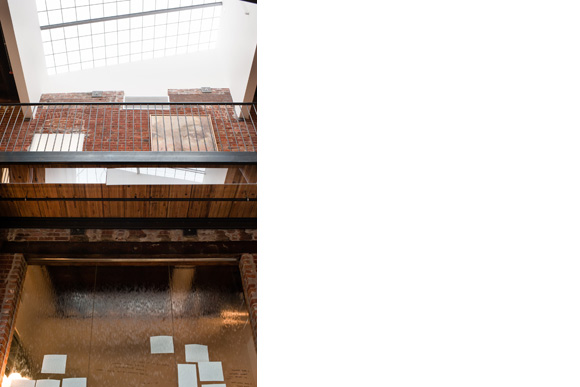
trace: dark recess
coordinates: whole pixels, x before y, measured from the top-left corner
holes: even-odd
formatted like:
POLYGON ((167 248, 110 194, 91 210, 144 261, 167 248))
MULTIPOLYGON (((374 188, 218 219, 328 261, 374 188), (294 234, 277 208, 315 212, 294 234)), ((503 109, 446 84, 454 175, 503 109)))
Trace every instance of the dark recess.
POLYGON ((18 103, 19 102, 18 94, 7 51, 3 32, 0 24, 0 35, 2 47, 0 49, 0 103, 18 103))

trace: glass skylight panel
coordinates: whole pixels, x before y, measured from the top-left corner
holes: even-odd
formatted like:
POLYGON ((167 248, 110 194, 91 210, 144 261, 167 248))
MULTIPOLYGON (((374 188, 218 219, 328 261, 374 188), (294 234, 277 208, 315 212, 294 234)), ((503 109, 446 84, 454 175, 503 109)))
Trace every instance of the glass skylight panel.
POLYGON ((109 65, 118 64, 189 53, 216 48, 221 14, 221 3, 210 0, 36 0, 48 74, 54 74, 109 65), (162 12, 171 9, 195 6, 204 4, 213 4, 210 6, 162 12), (153 14, 136 16, 132 14, 153 11, 153 14), (117 19, 99 21, 95 19, 112 17, 117 19))

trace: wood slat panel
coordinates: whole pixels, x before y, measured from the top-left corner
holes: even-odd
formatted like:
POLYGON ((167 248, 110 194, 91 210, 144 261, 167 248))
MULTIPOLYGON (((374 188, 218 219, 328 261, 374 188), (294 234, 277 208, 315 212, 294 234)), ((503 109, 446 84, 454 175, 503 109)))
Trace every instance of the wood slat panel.
MULTIPOLYGON (((232 202, 211 202, 208 217, 227 217, 231 209, 232 202)), ((237 185, 224 185, 216 187, 216 192, 214 197, 236 197, 237 191, 237 185)))
MULTIPOLYGON (((63 202, 40 202, 39 205, 42 217, 57 217, 61 216, 60 214, 66 213, 66 207, 63 202)), ((53 187, 48 187, 43 184, 33 184, 32 187, 34 190, 36 197, 41 198, 45 198, 50 196, 49 190, 53 187)))
MULTIPOLYGON (((159 217, 166 218, 168 213, 168 202, 152 201, 149 204, 148 210, 147 217, 159 217)), ((150 193, 152 198, 167 198, 170 191, 170 187, 165 185, 155 185, 150 187, 150 193)))
MULTIPOLYGON (((102 202, 103 210, 103 217, 125 217, 125 212, 126 208, 124 202, 102 202)), ((125 197, 126 193, 124 189, 126 186, 111 186, 103 185, 101 188, 103 198, 112 198, 125 197)))
MULTIPOLYGON (((3 207, 5 212, 3 216, 14 216, 21 217, 23 216, 21 212, 17 202, 9 201, 11 202, 4 202, 8 205, 5 207, 3 207)), ((14 197, 12 190, 12 185, 8 184, 0 184, 0 196, 4 198, 14 197)))
MULTIPOLYGON (((126 203, 126 217, 148 217, 149 202, 141 201, 136 202, 130 202, 126 203)), ((131 186, 126 186, 126 197, 131 198, 150 198, 150 186, 142 185, 133 185, 131 186)))
MULTIPOLYGON (((191 201, 189 204, 187 216, 196 218, 201 217, 208 217, 209 215, 210 202, 202 201, 191 201)), ((194 186, 191 188, 192 192, 191 197, 198 198, 208 198, 212 197, 213 186, 207 185, 201 186, 194 186)))
MULTIPOLYGON (((15 202, 19 208, 20 216, 27 217, 42 216, 40 210, 39 203, 35 201, 19 201, 15 202)), ((27 197, 25 198, 35 197, 36 194, 33 187, 29 184, 10 184, 9 187, 11 197, 20 198, 27 197)))
MULTIPOLYGON (((188 212, 189 202, 168 202, 168 210, 167 217, 186 217, 188 212)), ((185 185, 172 185, 170 187, 169 198, 191 198, 191 186, 185 185)))
POLYGON ((256 203, 252 201, 203 200, 199 201, 188 199, 234 198, 257 198, 256 185, 155 185, 111 186, 95 184, 0 184, 0 195, 4 198, 57 198, 70 199, 65 201, 22 200, 16 201, 1 201, 0 206, 0 216, 11 217, 24 217, 127 218, 131 217, 170 218, 201 218, 256 217, 256 203), (183 201, 103 201, 69 200, 77 198, 138 198, 142 199, 161 198, 187 199, 183 201))
MULTIPOLYGON (((74 185, 68 184, 59 184, 55 185, 46 185, 49 186, 53 186, 51 191, 51 197, 55 197, 52 195, 56 194, 56 197, 63 198, 67 198, 74 197, 75 193, 74 189, 74 185)), ((64 206, 66 210, 66 217, 78 217, 77 203, 73 202, 64 202, 64 206)))
MULTIPOLYGON (((79 203, 78 201, 77 206, 80 210, 81 214, 80 217, 103 217, 103 203, 98 201, 91 201, 79 203)), ((88 184, 86 185, 76 185, 81 188, 75 188, 75 197, 98 198, 102 198, 102 185, 98 184, 88 184)))

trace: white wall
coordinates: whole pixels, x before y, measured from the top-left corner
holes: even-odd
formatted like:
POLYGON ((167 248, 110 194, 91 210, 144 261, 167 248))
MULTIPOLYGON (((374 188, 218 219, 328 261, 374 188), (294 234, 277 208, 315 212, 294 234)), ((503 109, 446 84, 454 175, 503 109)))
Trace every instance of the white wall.
POLYGON ((0 20, 4 34, 20 100, 23 103, 38 102, 41 95, 46 77, 45 62, 38 18, 36 14, 36 5, 35 0, 0 0, 0 20))
POLYGON ((220 35, 218 43, 218 48, 223 58, 224 74, 234 102, 251 102, 256 86, 255 74, 250 78, 257 45, 257 5, 239 0, 223 0, 223 6, 220 27, 220 35))
POLYGON ((218 88, 228 87, 223 71, 220 70, 218 53, 214 51, 204 51, 196 53, 147 60, 66 73, 47 76, 48 80, 45 84, 43 93, 72 92, 85 92, 94 90, 113 91, 124 91, 126 96, 160 96, 167 95, 167 89, 178 89, 199 88, 203 86, 218 88))
POLYGON ((142 96, 167 95, 167 89, 181 89, 206 87, 223 88, 230 88, 234 102, 251 100, 255 89, 255 81, 249 81, 256 49, 257 33, 256 5, 238 0, 223 0, 222 16, 220 34, 216 49, 189 54, 97 68, 54 75, 47 75, 35 0, 0 0, 0 21, 9 41, 11 33, 15 37, 17 45, 12 37, 12 43, 7 42, 21 102, 38 102, 42 93, 105 91, 124 91, 125 95, 142 96))

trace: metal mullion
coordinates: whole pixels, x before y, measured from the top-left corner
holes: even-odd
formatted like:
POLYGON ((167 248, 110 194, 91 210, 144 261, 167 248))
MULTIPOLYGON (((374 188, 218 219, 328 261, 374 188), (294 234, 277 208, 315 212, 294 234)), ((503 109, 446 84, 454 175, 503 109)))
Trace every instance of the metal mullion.
MULTIPOLYGON (((244 145, 244 149, 247 150, 247 149, 242 132, 241 126, 239 132, 239 133, 241 137, 243 145, 244 145)), ((242 115, 246 129, 247 129, 247 123, 244 116, 242 115)), ((243 107, 240 108, 243 109, 243 107)), ((239 119, 238 122, 239 124, 239 119)), ((239 152, 239 149, 238 150, 239 152)))
MULTIPOLYGON (((124 105, 124 109, 123 109, 125 117, 125 142, 127 148, 127 142, 128 124, 128 116, 126 106, 128 105, 124 105)), ((133 127, 133 136, 132 134, 133 142, 133 151, 134 149, 134 124, 133 127)))
MULTIPOLYGON (((142 109, 141 110, 142 106, 140 103, 139 108, 140 112, 139 114, 139 118, 140 124, 143 120, 143 116, 142 109)), ((143 129, 142 125, 139 125, 140 131, 140 138, 143 139, 143 129)), ((148 123, 148 120, 147 121, 148 123)))
POLYGON ((169 106, 169 114, 170 128, 172 141, 173 147, 173 151, 175 151, 176 146, 173 133, 173 129, 171 113, 171 106, 169 106))
MULTIPOLYGON (((3 142, 4 138, 8 131, 8 128, 10 124, 11 119, 13 115, 15 106, 12 106, 11 113, 8 119, 8 121, 6 125, 6 130, 5 128, 1 141, 0 139, 0 144, 3 142)), ((7 142, 7 148, 10 140, 10 137, 8 137, 7 142)))
MULTIPOLYGON (((77 25, 116 20, 129 18, 142 17, 157 14, 176 12, 190 9, 205 8, 213 7, 223 5, 222 1, 213 3, 199 4, 187 6, 170 8, 150 11, 146 11, 128 14, 118 15, 78 21, 47 25, 39 27, 42 30, 61 28, 77 25)), ((104 13, 104 2, 103 4, 103 15, 104 13)))
MULTIPOLYGON (((64 39, 63 39, 65 47, 65 50, 67 71, 70 71, 68 56, 68 47, 66 41, 67 37, 63 27, 63 33, 64 39)), ((63 9, 60 9, 61 13, 61 19, 64 20, 64 16, 62 10, 63 9)), ((55 64, 56 66, 56 63, 55 64)))
POLYGON ((195 117, 193 113, 193 105, 190 105, 190 109, 192 118, 192 122, 194 127, 194 133, 197 145, 197 150, 199 151, 200 149, 199 142, 197 134, 197 131, 195 123, 195 117))
MULTIPOLYGON (((55 119, 56 109, 58 105, 54 105, 52 112, 52 115, 50 116, 51 121, 54 121, 55 119)), ((45 133, 47 134, 47 140, 44 147, 43 152, 46 152, 47 145, 48 143, 48 139, 50 135, 51 133, 52 135, 52 131, 50 128, 48 129, 49 133, 45 133)), ((44 131, 46 120, 43 121, 42 133, 41 131, 40 139, 42 139, 42 136, 44 131)), ((38 148, 37 151, 39 150, 38 148)))
MULTIPOLYGON (((61 109, 58 120, 57 128, 53 129, 57 131, 60 127, 60 123, 62 118, 62 114, 65 107, 65 105, 60 105, 62 106, 61 109)), ((52 151, 54 151, 54 148, 56 144, 56 140, 58 132, 56 132, 53 144, 52 151)), ((51 134, 53 134, 53 130, 51 128, 51 134)), ((48 137, 47 139, 47 145, 48 143, 48 137)), ((45 146, 45 150, 46 152, 46 148, 45 146)), ((53 124, 52 127, 54 128, 53 124)))
POLYGON ((155 123, 157 138, 157 151, 160 151, 159 140, 159 131, 157 117, 158 117, 157 112, 157 106, 155 103, 154 107, 155 115, 155 123))
POLYGON ((111 147, 113 132, 112 132, 113 114, 112 108, 111 106, 110 122, 109 131, 110 137, 108 142, 109 144, 109 149, 107 150, 111 151, 111 147))
MULTIPOLYGON (((89 111, 87 123, 87 137, 89 133, 90 124, 90 122, 92 111, 92 105, 89 105, 89 111)), ((83 152, 85 147, 85 146, 83 143, 83 152)), ((87 146, 88 144, 88 138, 87 140, 87 146)), ((83 107, 83 111, 84 113, 84 109, 83 107)), ((94 146, 94 142, 93 140, 93 144, 94 146)), ((84 115, 83 116, 84 118, 84 115)))
MULTIPOLYGON (((75 107, 79 105, 75 105, 74 115, 73 120, 71 131, 71 137, 69 141, 69 145, 68 149, 70 152, 70 148, 72 143, 72 137, 74 134, 74 126, 76 122, 77 111, 77 107, 75 107)), ((78 141, 77 143, 77 148, 78 146, 78 141)), ((79 139, 80 141, 80 137, 79 135, 79 139)), ((64 144, 64 140, 63 138, 63 142, 64 144)), ((67 121, 68 123, 68 120, 67 121)))
MULTIPOLYGON (((84 115, 86 106, 83 105, 83 109, 81 115, 82 118, 83 116, 83 119, 81 119, 81 125, 79 131, 79 139, 78 141, 80 141, 83 127, 84 119, 84 115)), ((83 143, 80 151, 82 151, 84 147, 84 140, 83 143)), ((77 149, 78 147, 78 142, 77 143, 77 149)), ((75 119, 76 117, 76 112, 75 114, 75 119)))
MULTIPOLYGON (((95 68, 94 56, 94 44, 93 37, 92 24, 90 27, 91 34, 90 32, 91 43, 91 47, 90 47, 92 54, 92 58, 91 60, 93 64, 93 68, 95 68)), ((89 8, 89 17, 91 17, 92 18, 90 5, 89 8)), ((97 110, 98 112, 98 109, 97 110)), ((96 136, 96 133, 95 134, 96 136)), ((94 147, 94 144, 93 145, 94 147)))
MULTIPOLYGON (((225 106, 223 110, 221 106, 220 107, 220 113, 223 126, 225 132, 226 127, 226 123, 225 120, 224 115, 227 115, 227 106, 225 106)), ((215 139, 215 137, 212 137, 212 138, 216 144, 216 148, 217 146, 217 142, 215 139)), ((218 129, 218 135, 219 133, 219 126, 218 129)), ((220 137, 220 141, 221 143, 221 139, 220 137)), ((216 151, 218 150, 216 149, 215 149, 216 151)), ((217 124, 217 121, 216 122, 217 124)))
MULTIPOLYGON (((70 106, 66 106, 66 120, 64 125, 64 129, 63 136, 59 151, 63 151, 64 143, 64 137, 66 133, 69 116, 70 108, 70 106)), ((58 136, 58 131, 55 136, 55 141, 53 145, 53 152, 56 145, 56 139, 58 136)), ((60 120, 59 122, 59 128, 56 129, 60 129, 60 120)), ((64 110, 64 105, 63 108, 64 110)))
POLYGON ((203 27, 201 27, 203 19, 203 11, 200 19, 199 19, 200 21, 200 25, 198 33, 198 35, 197 50, 199 51, 200 40, 201 34, 201 28, 203 27))
POLYGON ((212 19, 210 28, 210 32, 208 46, 208 50, 210 49, 209 45, 211 45, 213 26, 214 19, 215 13, 215 8, 213 8, 212 19))
POLYGON ((161 109, 162 116, 163 132, 165 141, 164 142, 166 150, 167 152, 168 148, 167 143, 167 139, 165 126, 164 117, 163 106, 162 104, 161 109))
MULTIPOLYGON (((0 120, 0 128, 2 127, 2 123, 7 110, 7 105, 6 107, 5 105, 4 112, 1 119, 0 120)), ((4 130, 3 132, 2 139, 0 141, 0 146, 3 140, 7 130, 4 130)))
MULTIPOLYGON (((143 60, 143 46, 142 41, 143 43, 144 29, 144 18, 142 18, 141 29, 142 29, 141 34, 141 50, 140 54, 141 58, 140 60, 143 60)), ((153 24, 155 25, 155 19, 153 24)))
MULTIPOLYGON (((8 109, 8 106, 4 106, 4 113, 2 114, 2 118, 0 120, 0 129, 2 126, 2 124, 5 116, 8 109)), ((0 145, 6 133, 6 130, 3 131, 2 140, 0 140, 0 145)))
POLYGON ((106 107, 104 107, 103 110, 102 128, 102 132, 101 147, 101 151, 104 151, 104 147, 103 145, 104 139, 105 123, 106 111, 106 107))
MULTIPOLYGON (((251 109, 253 105, 250 106, 249 115, 250 119, 252 123, 252 128, 253 126, 254 131, 256 131, 256 123, 254 123, 252 116, 251 109)), ((252 150, 255 151, 256 146, 253 141, 252 138, 249 128, 246 127, 248 131, 250 141, 254 149, 252 150)))
MULTIPOLYGON (((177 122, 177 127, 179 134, 178 136, 180 141, 181 151, 183 151, 183 147, 181 137, 181 132, 179 122, 179 118, 180 117, 176 116, 177 122)), ((172 137, 174 144, 174 152, 176 145, 174 140, 173 131, 172 120, 171 113, 172 105, 169 105, 170 123, 171 125, 172 137)))
MULTIPOLYGON (((234 127, 231 118, 231 114, 230 116, 229 111, 226 107, 227 117, 228 115, 228 121, 230 122, 230 126, 233 133, 234 127)), ((224 128, 225 135, 226 137, 226 141, 228 145, 228 150, 230 147, 229 139, 227 133, 227 128, 224 128)), ((235 104, 232 108, 232 111, 236 112, 235 111, 235 104)))
MULTIPOLYGON (((24 149, 24 144, 26 143, 26 139, 28 135, 28 131, 29 131, 31 125, 29 124, 27 127, 27 129, 24 138, 23 145, 20 150, 24 149)), ((34 107, 35 106, 32 106, 33 110, 32 113, 32 117, 34 117, 37 113, 38 115, 39 107, 36 108, 36 112, 35 114, 34 107)), ((35 132, 38 125, 38 123, 40 119, 40 117, 37 117, 36 119, 35 128, 33 132, 33 136, 35 132)), ((0 120, 0 124, 1 126, 1 122, 0 120)))
POLYGON ((192 20, 191 13, 188 21, 187 38, 186 49, 187 47, 187 52, 189 52, 189 40, 190 36, 189 36, 191 32, 191 24, 192 20))
POLYGON ((184 115, 183 114, 184 120, 185 120, 187 137, 189 145, 189 151, 192 151, 191 143, 189 134, 189 130, 187 120, 187 114, 185 110, 185 102, 182 106, 184 115))
POLYGON ((23 124, 24 126, 25 116, 26 116, 23 112, 23 117, 22 122, 19 129, 16 139, 16 142, 15 140, 14 145, 12 150, 13 152, 16 146, 17 141, 19 138, 22 128, 23 124))
MULTIPOLYGON (((232 123, 232 135, 234 136, 234 140, 236 143, 236 147, 238 148, 241 146, 238 143, 238 139, 236 135, 236 130, 235 132, 234 127, 232 123)), ((228 137, 228 133, 226 130, 226 138, 228 137)), ((238 122, 238 127, 239 129, 240 125, 238 122)), ((229 144, 229 141, 228 142, 229 144)))
POLYGON ((95 115, 95 129, 93 145, 92 150, 93 152, 95 149, 95 147, 97 138, 98 122, 98 117, 99 107, 97 104, 97 109, 95 115))
MULTIPOLYGON (((118 136, 120 136, 120 131, 121 133, 120 126, 120 106, 118 109, 118 113, 117 126, 117 132, 118 136)), ((126 147, 126 134, 127 136, 126 127, 124 131, 125 139, 125 151, 127 150, 126 147)), ((117 143, 118 146, 120 142, 120 137, 119 137, 117 143)))
MULTIPOLYGON (((205 147, 205 148, 206 153, 208 150, 207 143, 205 137, 205 132, 203 126, 203 120, 201 119, 201 115, 199 111, 199 106, 198 104, 197 109, 198 117, 200 117, 200 122, 201 130, 203 135, 203 139, 205 147)), ((194 122, 195 124, 195 119, 194 122)))
MULTIPOLYGON (((234 138, 236 145, 239 151, 239 145, 238 143, 236 134, 233 125, 232 128, 232 134, 234 138)), ((238 129, 241 130, 239 123, 239 119, 238 118, 237 123, 238 129)), ((242 108, 242 106, 241 105, 240 108, 240 112, 242 108)), ((227 136, 227 131, 226 133, 226 138, 227 136)))
MULTIPOLYGON (((45 123, 46 125, 46 119, 42 124, 42 131, 40 134, 40 140, 38 141, 42 140, 42 136, 46 133, 46 142, 44 145, 44 149, 41 151, 45 152, 47 151, 46 149, 48 145, 48 138, 49 140, 51 133, 52 135, 52 130, 49 126, 46 131, 48 132, 44 133, 45 123)), ((50 120, 51 124, 55 119, 56 121, 56 109, 58 105, 54 105, 52 109, 52 115, 50 116, 50 120)), ((41 149, 37 149, 38 152, 41 149)))
MULTIPOLYGON (((133 124, 133 137, 135 137, 135 133, 134 135, 135 129, 135 110, 133 105, 132 108, 133 124)), ((134 143, 134 149, 135 147, 135 141, 134 143)), ((128 106, 126 105, 125 105, 126 107, 128 106)))
MULTIPOLYGON (((8 148, 9 143, 12 139, 12 135, 16 126, 18 119, 18 118, 19 112, 15 118, 15 121, 14 121, 12 129, 8 138, 7 145, 8 148)), ((22 106, 19 106, 19 111, 23 110, 22 109, 22 106)))

